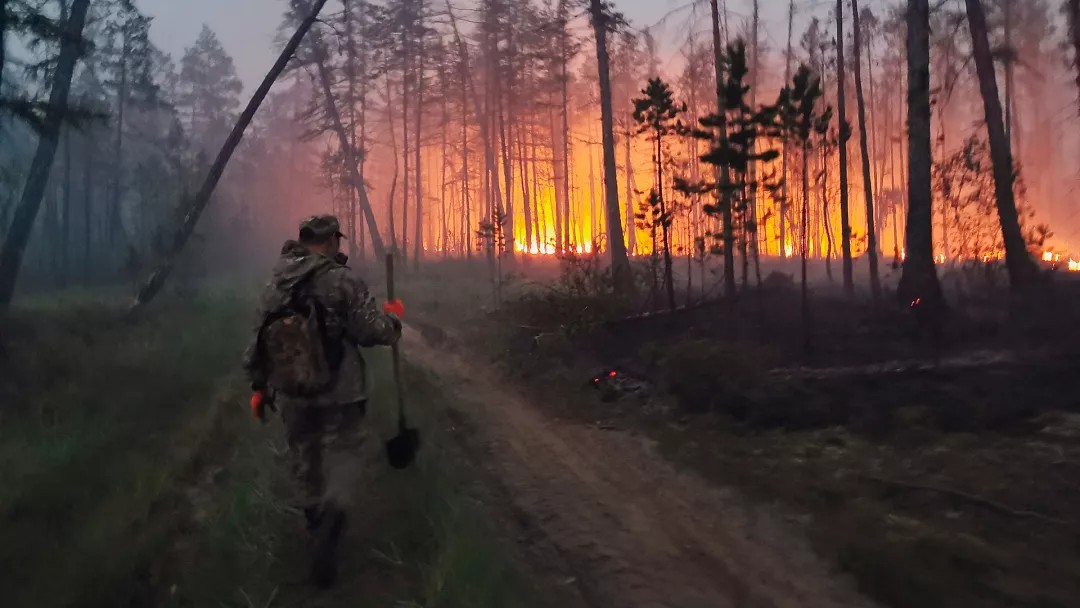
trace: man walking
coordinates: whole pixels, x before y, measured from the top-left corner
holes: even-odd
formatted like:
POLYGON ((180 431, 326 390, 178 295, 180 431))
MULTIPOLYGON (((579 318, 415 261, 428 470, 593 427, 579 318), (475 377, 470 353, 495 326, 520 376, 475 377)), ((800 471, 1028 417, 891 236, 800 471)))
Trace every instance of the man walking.
POLYGON ((331 215, 312 216, 301 222, 298 240, 287 240, 261 299, 258 325, 245 357, 245 368, 253 389, 252 411, 262 419, 265 396, 271 394, 281 410, 295 479, 300 493, 299 501, 314 543, 310 579, 323 588, 332 584, 336 576, 336 551, 352 496, 360 481, 363 426, 366 404, 365 367, 358 347, 392 345, 400 338, 403 307, 400 301, 387 302, 379 312, 365 284, 350 273, 340 247, 343 237, 338 220, 331 215))

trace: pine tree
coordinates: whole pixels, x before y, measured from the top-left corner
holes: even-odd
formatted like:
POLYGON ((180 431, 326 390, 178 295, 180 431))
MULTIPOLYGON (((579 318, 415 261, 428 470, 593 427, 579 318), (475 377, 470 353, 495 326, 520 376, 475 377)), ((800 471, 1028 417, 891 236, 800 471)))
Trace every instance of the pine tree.
POLYGON ((673 279, 671 232, 674 215, 671 203, 665 199, 664 167, 667 162, 665 144, 665 139, 671 136, 682 136, 688 131, 678 116, 686 112, 686 105, 675 103, 672 90, 669 85, 659 78, 652 78, 641 92, 642 96, 633 100, 634 108, 633 117, 639 124, 638 133, 648 133, 653 143, 654 185, 650 198, 658 209, 657 218, 663 237, 664 282, 670 310, 674 310, 676 306, 673 279))
POLYGON ((611 256, 612 279, 617 293, 628 296, 633 290, 633 281, 625 244, 621 222, 614 143, 614 134, 607 36, 613 25, 619 21, 620 17, 614 14, 603 4, 602 0, 590 0, 590 16, 595 36, 601 110, 605 196, 605 211, 607 216, 608 246, 611 256))
POLYGON ((907 8, 908 126, 909 168, 908 189, 908 208, 905 255, 901 279, 897 292, 900 305, 905 308, 916 306, 931 313, 933 319, 945 305, 933 258, 931 174, 932 153, 931 140, 930 65, 930 12, 928 0, 909 0, 907 8))
POLYGON ((973 47, 973 52, 984 108, 986 125, 994 170, 994 178, 997 197, 997 209, 1002 230, 1011 288, 1018 291, 1032 287, 1038 278, 1038 269, 1028 251, 1021 232, 1013 188, 1014 176, 1011 148, 1004 126, 993 61, 987 33, 985 14, 979 0, 965 0, 973 47))
POLYGON ((242 86, 236 72, 233 60, 224 49, 216 35, 208 26, 204 25, 195 43, 186 50, 182 59, 177 104, 187 131, 197 151, 210 154, 219 147, 234 121, 242 86))
POLYGON ((39 129, 37 149, 19 202, 15 210, 0 252, 0 313, 6 312, 11 302, 25 250, 40 208, 46 185, 56 153, 64 115, 67 110, 72 77, 82 50, 82 37, 90 0, 75 0, 63 25, 63 34, 47 106, 39 129))
POLYGON ((823 94, 820 82, 806 65, 799 67, 790 84, 786 84, 781 91, 776 105, 781 127, 789 139, 798 144, 801 151, 802 165, 801 173, 802 189, 800 254, 801 258, 800 280, 801 307, 804 343, 804 349, 807 354, 811 352, 812 346, 807 269, 807 259, 809 248, 809 162, 810 149, 827 137, 832 116, 832 108, 819 108, 819 102, 823 94))

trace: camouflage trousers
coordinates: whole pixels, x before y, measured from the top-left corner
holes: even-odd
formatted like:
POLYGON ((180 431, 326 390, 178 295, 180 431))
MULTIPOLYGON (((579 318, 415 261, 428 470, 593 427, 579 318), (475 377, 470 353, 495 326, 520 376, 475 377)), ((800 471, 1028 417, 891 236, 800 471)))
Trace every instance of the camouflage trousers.
POLYGON ((330 406, 307 406, 290 404, 283 407, 282 414, 289 451, 292 473, 299 490, 298 506, 302 508, 319 507, 328 502, 344 508, 350 505, 363 476, 363 461, 361 449, 365 442, 366 428, 362 423, 366 410, 366 402, 330 406))

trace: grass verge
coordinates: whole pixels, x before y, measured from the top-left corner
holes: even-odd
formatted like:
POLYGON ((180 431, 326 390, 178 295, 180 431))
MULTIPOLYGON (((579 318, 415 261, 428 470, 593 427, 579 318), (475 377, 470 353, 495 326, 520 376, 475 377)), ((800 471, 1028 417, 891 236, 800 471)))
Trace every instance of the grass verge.
MULTIPOLYGON (((466 490, 469 477, 445 447, 435 408, 420 408, 426 443, 418 466, 405 472, 390 471, 381 458, 382 439, 391 434, 386 356, 371 353, 374 392, 366 499, 352 516, 340 587, 334 592, 316 595, 298 580, 305 570, 304 537, 296 515, 285 506, 288 483, 279 421, 262 428, 250 420, 243 406, 244 388, 234 372, 250 323, 250 300, 242 295, 217 293, 183 301, 162 301, 137 322, 124 322, 117 304, 95 297, 32 301, 15 310, 0 330, 0 575, 6 606, 173 606, 528 606, 527 581, 491 531, 485 510, 466 490)), ((421 373, 409 369, 410 403, 438 403, 421 373)))

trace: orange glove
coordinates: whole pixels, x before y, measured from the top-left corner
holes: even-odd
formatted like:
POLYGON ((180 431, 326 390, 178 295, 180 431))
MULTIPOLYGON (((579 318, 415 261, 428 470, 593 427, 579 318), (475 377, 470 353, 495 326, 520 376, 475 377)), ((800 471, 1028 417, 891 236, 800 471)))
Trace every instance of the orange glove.
POLYGON ((260 390, 253 392, 250 401, 251 410, 253 417, 260 421, 265 422, 265 393, 260 390))
POLYGON ((403 302, 399 299, 395 299, 386 302, 383 307, 384 313, 394 315, 400 320, 404 318, 405 310, 403 302))

